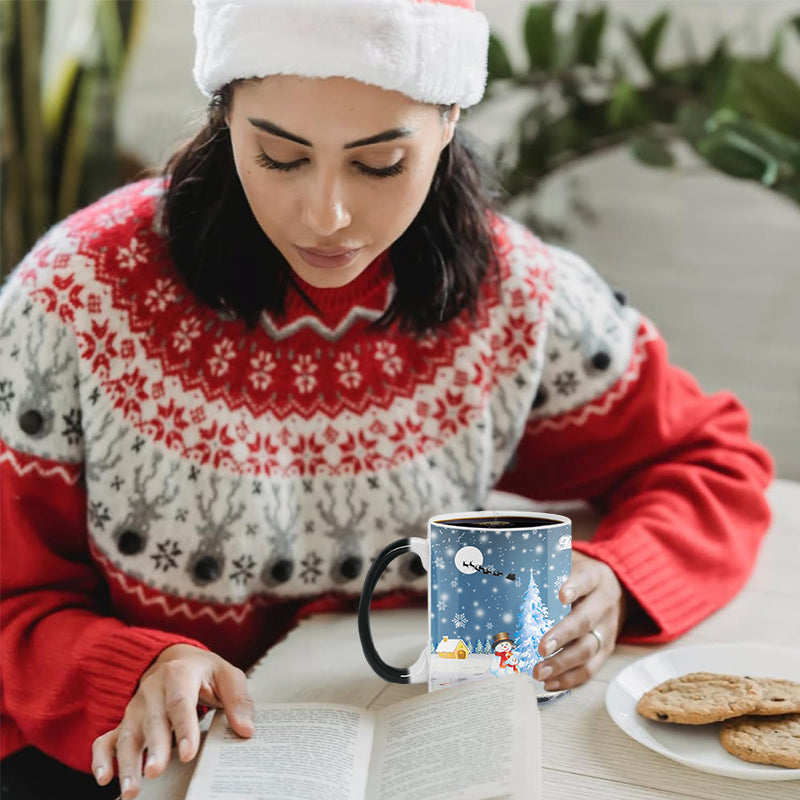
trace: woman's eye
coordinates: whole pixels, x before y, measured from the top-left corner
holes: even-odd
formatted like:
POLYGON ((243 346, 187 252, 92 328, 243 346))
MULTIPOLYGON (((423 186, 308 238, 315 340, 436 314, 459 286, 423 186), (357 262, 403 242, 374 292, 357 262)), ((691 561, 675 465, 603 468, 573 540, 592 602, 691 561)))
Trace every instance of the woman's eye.
POLYGON ((256 160, 260 166, 269 169, 287 172, 297 169, 302 163, 304 159, 292 162, 280 162, 273 159, 263 151, 260 151, 256 158, 256 160))
MULTIPOLYGON (((379 178, 386 178, 401 174, 405 169, 404 160, 402 159, 396 163, 387 167, 379 168, 369 167, 359 162, 353 162, 357 169, 367 176, 379 178)), ((286 172, 292 171, 300 167, 308 159, 302 159, 291 162, 279 162, 272 158, 264 151, 260 151, 256 157, 257 163, 264 168, 286 172)))
POLYGON ((373 168, 356 162, 357 168, 365 174, 373 177, 384 178, 401 174, 405 168, 403 159, 394 164, 383 168, 373 168))

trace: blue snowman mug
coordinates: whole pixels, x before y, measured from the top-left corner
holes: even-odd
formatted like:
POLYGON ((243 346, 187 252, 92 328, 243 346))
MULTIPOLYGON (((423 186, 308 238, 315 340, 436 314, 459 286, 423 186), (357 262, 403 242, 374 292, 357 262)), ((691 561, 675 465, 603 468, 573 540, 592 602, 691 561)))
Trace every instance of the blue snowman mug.
MULTIPOLYGON (((358 622, 361 645, 369 665, 384 680, 400 683, 428 683, 429 692, 455 684, 516 673, 530 673, 540 658, 537 650, 544 633, 568 614, 571 606, 562 604, 557 596, 571 569, 571 520, 565 516, 535 511, 484 511, 441 514, 428 520, 428 539, 409 537, 392 542, 376 557, 365 578, 359 606, 358 622), (428 573, 429 640, 414 665, 402 669, 385 663, 376 650, 370 627, 370 603, 378 579, 392 560, 409 551, 417 555, 428 573)), ((569 691, 546 692, 540 683, 536 690, 541 704, 565 696, 569 691)))

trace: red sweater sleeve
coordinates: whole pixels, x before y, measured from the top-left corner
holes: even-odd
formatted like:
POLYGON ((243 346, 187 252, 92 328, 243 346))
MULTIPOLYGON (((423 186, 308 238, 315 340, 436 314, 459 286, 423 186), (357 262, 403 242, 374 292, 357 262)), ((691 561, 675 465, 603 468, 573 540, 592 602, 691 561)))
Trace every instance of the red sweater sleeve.
POLYGON ((627 374, 591 403, 555 417, 530 419, 513 467, 498 487, 542 500, 588 499, 602 508, 604 517, 590 542, 574 542, 575 549, 608 564, 649 617, 647 626, 626 626, 620 639, 630 642, 653 643, 675 639, 731 599, 749 576, 771 515, 764 494, 774 472, 769 454, 748 437, 748 413, 730 392, 705 395, 691 376, 669 363, 666 346, 647 323, 643 322, 627 374))
POLYGON ((142 673, 165 647, 182 641, 202 646, 192 639, 128 625, 104 614, 104 587, 100 576, 91 562, 87 548, 85 493, 80 484, 80 465, 47 461, 9 449, 0 439, 0 530, 2 534, 1 584, 2 638, 0 645, 2 679, 2 757, 29 743, 68 765, 86 771, 90 769, 92 740, 117 725, 142 673))

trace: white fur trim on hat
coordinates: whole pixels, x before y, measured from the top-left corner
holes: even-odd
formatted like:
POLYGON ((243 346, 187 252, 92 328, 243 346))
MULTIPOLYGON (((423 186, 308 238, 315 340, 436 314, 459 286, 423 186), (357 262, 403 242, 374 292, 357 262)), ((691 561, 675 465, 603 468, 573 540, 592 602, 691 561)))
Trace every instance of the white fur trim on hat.
POLYGON ((401 92, 421 102, 470 106, 480 101, 486 85, 489 27, 485 15, 455 0, 194 0, 196 49, 194 77, 199 88, 208 96, 234 79, 286 74, 320 78, 341 76, 401 92))

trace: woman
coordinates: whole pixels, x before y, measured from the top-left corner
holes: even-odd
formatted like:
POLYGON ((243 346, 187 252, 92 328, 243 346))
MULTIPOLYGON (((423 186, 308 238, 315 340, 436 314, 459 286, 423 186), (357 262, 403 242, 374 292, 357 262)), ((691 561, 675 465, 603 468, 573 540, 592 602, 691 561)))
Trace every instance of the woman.
MULTIPOLYGON (((471 0, 196 0, 196 81, 211 99, 209 122, 168 164, 165 177, 127 186, 55 227, 22 263, 3 290, 0 321, 4 393, 0 402, 3 490, 3 753, 32 745, 73 768, 92 771, 101 786, 118 774, 125 799, 138 795, 142 774, 157 777, 167 765, 173 735, 182 760, 194 758, 199 741, 196 705, 222 706, 240 736, 252 733, 252 707, 242 671, 303 614, 354 607, 367 562, 396 536, 420 532, 432 513, 480 507, 495 486, 544 500, 586 497, 607 512, 592 542, 575 544, 572 575, 560 592, 574 610, 542 640, 536 675, 550 689, 576 686, 598 670, 618 640, 659 643, 678 636, 735 595, 749 573, 770 515, 763 494, 773 472, 769 456, 748 438, 746 412, 729 393, 706 397, 689 376, 668 364, 665 345, 650 322, 618 299, 587 264, 494 212, 477 160, 457 130, 460 110, 477 102, 484 89, 488 30, 471 0)), ((385 604, 397 606, 425 590, 418 565, 407 561, 385 580, 385 604)))

